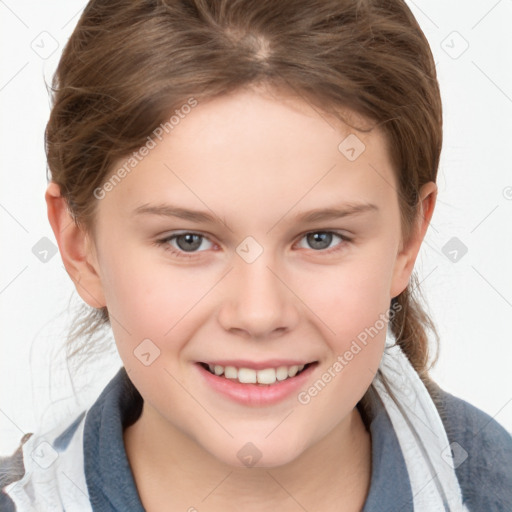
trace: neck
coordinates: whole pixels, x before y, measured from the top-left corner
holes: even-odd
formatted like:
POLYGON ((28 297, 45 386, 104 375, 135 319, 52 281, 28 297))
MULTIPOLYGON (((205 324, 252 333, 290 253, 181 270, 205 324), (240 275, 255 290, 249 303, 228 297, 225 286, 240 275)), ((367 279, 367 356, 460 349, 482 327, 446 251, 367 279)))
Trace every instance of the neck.
POLYGON ((170 425, 145 403, 139 420, 123 431, 127 455, 144 508, 149 512, 165 509, 195 510, 192 505, 208 504, 208 510, 241 510, 248 511, 275 508, 285 511, 303 508, 307 510, 342 510, 348 512, 362 509, 369 489, 371 473, 371 439, 357 408, 326 436, 291 462, 282 466, 270 468, 259 467, 243 468, 228 466, 212 456, 192 439, 170 425))

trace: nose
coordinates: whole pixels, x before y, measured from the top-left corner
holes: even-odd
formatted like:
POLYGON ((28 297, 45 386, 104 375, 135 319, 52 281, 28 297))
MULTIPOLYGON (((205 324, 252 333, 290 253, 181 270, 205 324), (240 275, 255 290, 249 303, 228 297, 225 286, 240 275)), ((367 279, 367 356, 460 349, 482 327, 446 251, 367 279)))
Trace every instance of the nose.
POLYGON ((235 267, 229 275, 218 318, 220 323, 225 330, 252 338, 265 339, 284 333, 293 329, 299 321, 298 301, 292 291, 293 287, 283 277, 270 261, 262 255, 254 262, 248 263, 240 258, 235 263, 235 267))

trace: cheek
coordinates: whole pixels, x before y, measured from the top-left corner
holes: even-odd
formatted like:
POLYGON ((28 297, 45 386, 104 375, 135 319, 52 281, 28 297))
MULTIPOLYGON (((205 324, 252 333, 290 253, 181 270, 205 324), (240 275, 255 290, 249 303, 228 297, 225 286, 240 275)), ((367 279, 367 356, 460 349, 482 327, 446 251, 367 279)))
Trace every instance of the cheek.
POLYGON ((309 306, 322 319, 323 329, 323 336, 328 349, 326 359, 316 381, 299 396, 299 403, 305 405, 312 415, 320 415, 322 411, 331 411, 325 419, 326 423, 323 428, 327 431, 349 413, 366 392, 372 381, 379 366, 385 344, 390 307, 390 303, 387 285, 388 278, 377 266, 373 267, 366 264, 347 266, 347 271, 337 270, 328 281, 329 285, 328 292, 322 293, 317 289, 309 295, 309 306))
MULTIPOLYGON (((315 323, 322 326, 322 332, 328 346, 328 359, 325 364, 329 372, 324 379, 333 383, 328 385, 340 402, 351 403, 355 397, 359 399, 370 384, 379 365, 384 347, 390 309, 389 287, 392 270, 391 257, 382 250, 372 252, 375 256, 349 260, 336 267, 325 267, 321 273, 304 280, 302 276, 300 292, 309 308, 321 321, 315 323), (382 253, 384 257, 376 257, 382 253)), ((330 394, 326 392, 324 399, 330 394)))
MULTIPOLYGON (((121 357, 134 349, 143 340, 147 338, 153 341, 158 347, 163 347, 170 338, 177 341, 175 333, 181 327, 181 322, 201 299, 208 289, 208 277, 203 279, 191 270, 166 264, 165 259, 146 254, 148 251, 127 250, 123 256, 121 251, 111 248, 112 259, 104 262, 102 280, 108 309, 112 319, 111 324, 121 357)), ((175 343, 172 348, 178 349, 175 343)))
POLYGON ((295 281, 299 295, 314 314, 321 320, 326 330, 326 336, 333 341, 337 349, 342 350, 344 346, 343 340, 349 340, 363 330, 372 326, 379 320, 381 314, 386 313, 390 306, 389 292, 392 272, 392 264, 390 257, 373 257, 369 254, 359 258, 348 258, 339 264, 318 269, 310 273, 301 272, 295 281))

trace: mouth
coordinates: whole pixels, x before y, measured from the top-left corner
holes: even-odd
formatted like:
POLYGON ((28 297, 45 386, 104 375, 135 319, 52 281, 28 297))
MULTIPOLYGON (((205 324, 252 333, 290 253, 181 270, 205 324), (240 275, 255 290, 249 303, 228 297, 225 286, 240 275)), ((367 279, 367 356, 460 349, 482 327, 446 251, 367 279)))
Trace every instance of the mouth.
POLYGON ((216 376, 225 380, 229 380, 243 384, 251 384, 262 387, 275 385, 281 382, 293 379, 305 372, 311 367, 317 365, 319 361, 314 361, 303 364, 298 364, 274 366, 259 369, 251 368, 244 366, 224 365, 201 362, 198 364, 211 374, 216 376))

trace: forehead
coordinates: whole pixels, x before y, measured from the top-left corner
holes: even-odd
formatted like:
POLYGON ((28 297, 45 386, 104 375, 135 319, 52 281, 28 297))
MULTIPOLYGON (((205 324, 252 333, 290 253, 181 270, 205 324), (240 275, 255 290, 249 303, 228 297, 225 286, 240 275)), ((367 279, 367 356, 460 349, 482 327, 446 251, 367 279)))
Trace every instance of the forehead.
MULTIPOLYGON (((295 207, 299 210, 309 207, 318 207, 318 200, 332 204, 357 200, 375 203, 384 203, 395 194, 395 179, 388 153, 384 134, 377 129, 362 133, 321 111, 305 99, 252 90, 246 90, 199 103, 184 114, 170 132, 163 135, 152 148, 107 196, 100 206, 104 209, 114 204, 117 211, 127 213, 145 204, 183 201, 189 205, 235 215, 245 211, 261 219, 269 212, 269 221, 278 213, 295 207)), ((369 125, 355 115, 350 118, 358 125, 369 125)), ((117 168, 123 165, 123 159, 117 163, 117 168)))

